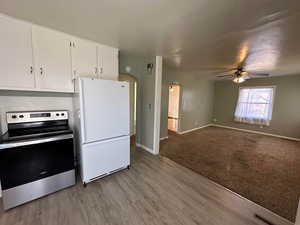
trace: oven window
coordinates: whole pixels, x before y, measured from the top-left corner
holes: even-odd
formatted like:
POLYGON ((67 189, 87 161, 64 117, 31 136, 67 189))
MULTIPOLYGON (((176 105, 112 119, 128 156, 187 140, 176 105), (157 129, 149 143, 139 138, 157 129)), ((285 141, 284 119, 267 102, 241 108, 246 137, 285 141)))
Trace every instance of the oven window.
POLYGON ((0 151, 0 176, 2 188, 4 190, 20 185, 35 181, 46 177, 54 175, 74 169, 74 160, 73 143, 73 139, 68 139, 66 140, 62 140, 39 144, 20 147, 5 149, 0 151))

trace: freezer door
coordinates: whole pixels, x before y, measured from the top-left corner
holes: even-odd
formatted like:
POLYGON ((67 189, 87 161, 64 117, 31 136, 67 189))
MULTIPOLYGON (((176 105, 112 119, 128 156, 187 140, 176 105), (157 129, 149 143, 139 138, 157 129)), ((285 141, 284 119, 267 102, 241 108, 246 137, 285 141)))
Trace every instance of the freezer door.
POLYGON ((93 79, 87 78, 83 78, 80 80, 81 84, 81 104, 82 118, 81 119, 82 123, 83 143, 88 143, 128 135, 130 131, 129 112, 129 85, 127 82, 123 82, 108 80, 93 79))
POLYGON ((108 175, 117 171, 130 165, 130 140, 129 135, 125 137, 117 138, 104 141, 87 144, 83 145, 81 155, 82 153, 82 181, 86 183, 98 178, 108 175))

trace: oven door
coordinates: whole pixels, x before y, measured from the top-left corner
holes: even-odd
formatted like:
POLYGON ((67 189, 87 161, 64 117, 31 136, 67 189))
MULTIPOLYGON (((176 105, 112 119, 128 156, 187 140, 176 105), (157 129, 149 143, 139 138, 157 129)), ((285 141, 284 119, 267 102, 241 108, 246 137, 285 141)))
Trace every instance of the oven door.
POLYGON ((74 169, 73 134, 66 134, 47 138, 28 140, 21 142, 10 142, 0 145, 0 176, 2 189, 5 190, 24 184, 31 182, 74 169))

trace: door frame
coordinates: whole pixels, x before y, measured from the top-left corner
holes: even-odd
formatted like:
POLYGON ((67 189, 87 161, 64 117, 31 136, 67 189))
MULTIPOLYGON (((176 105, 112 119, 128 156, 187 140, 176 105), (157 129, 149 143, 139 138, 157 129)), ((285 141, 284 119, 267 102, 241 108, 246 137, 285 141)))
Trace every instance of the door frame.
MULTIPOLYGON (((134 104, 135 112, 133 116, 134 116, 134 129, 135 133, 134 134, 135 138, 137 135, 137 125, 138 121, 137 120, 138 100, 138 89, 139 85, 138 83, 138 79, 131 74, 127 73, 120 73, 119 76, 118 80, 120 81, 133 82, 134 84, 134 95, 135 93, 134 100, 134 104)), ((132 134, 131 136, 133 136, 132 134)))
POLYGON ((161 107, 162 79, 163 60, 162 56, 156 56, 155 65, 155 87, 154 106, 154 126, 153 145, 153 154, 157 155, 158 153, 159 155, 160 141, 160 133, 161 113, 161 107))
POLYGON ((299 203, 297 213, 295 225, 300 225, 300 200, 299 198, 299 203))

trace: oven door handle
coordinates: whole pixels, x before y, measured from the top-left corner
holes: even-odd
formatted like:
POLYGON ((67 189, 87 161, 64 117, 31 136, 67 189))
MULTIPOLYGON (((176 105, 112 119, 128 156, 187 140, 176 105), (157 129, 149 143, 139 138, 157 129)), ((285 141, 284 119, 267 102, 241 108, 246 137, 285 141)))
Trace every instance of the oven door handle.
POLYGON ((0 151, 3 149, 13 148, 18 147, 30 145, 32 145, 44 143, 56 141, 69 139, 73 138, 73 134, 67 134, 63 135, 60 135, 52 137, 38 139, 32 140, 20 141, 16 142, 12 142, 0 144, 0 151))

